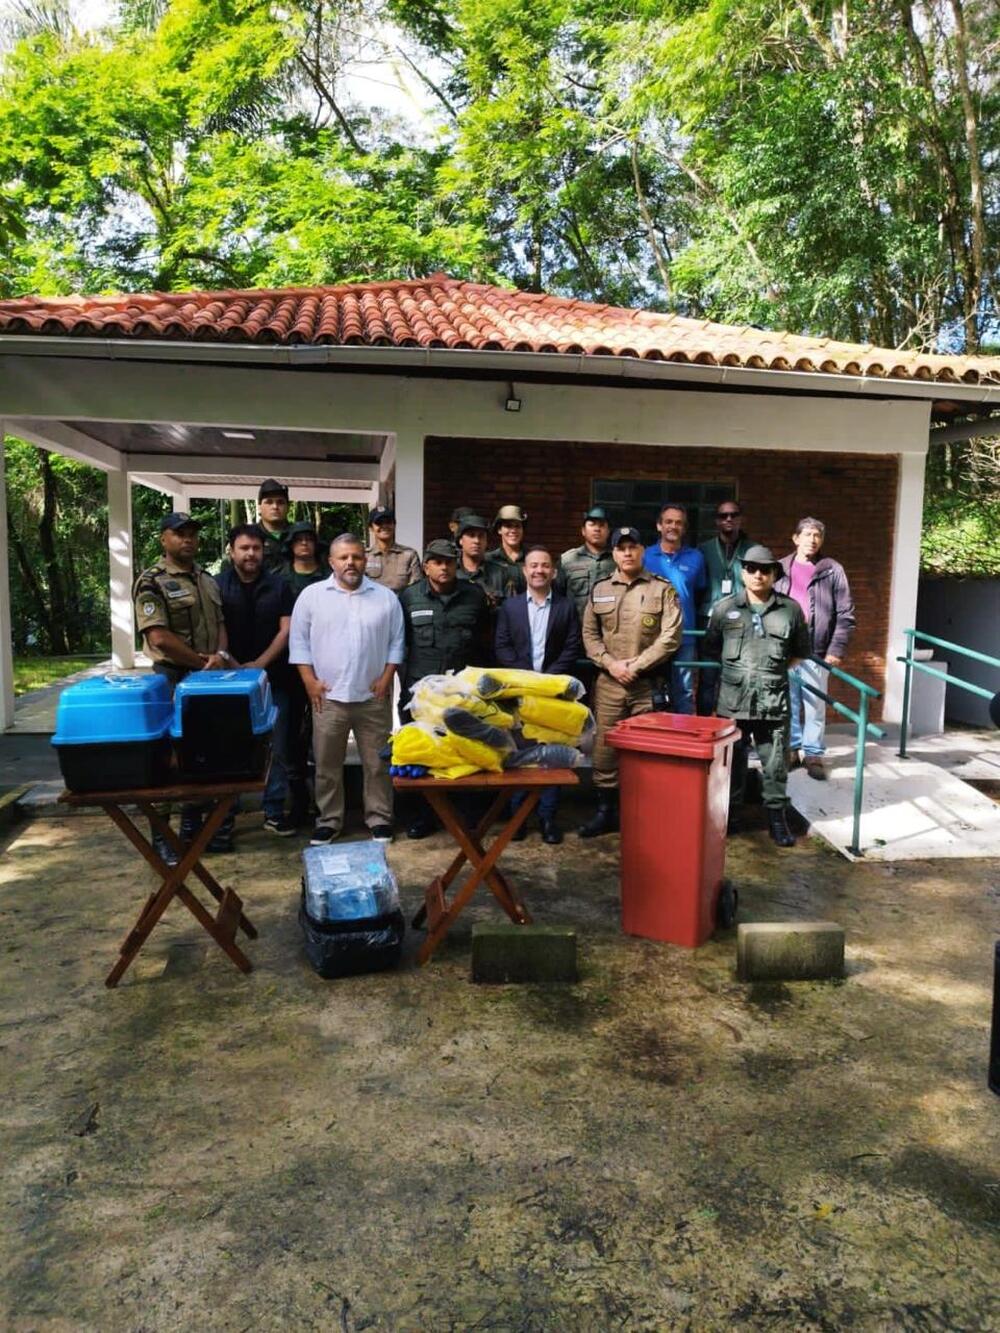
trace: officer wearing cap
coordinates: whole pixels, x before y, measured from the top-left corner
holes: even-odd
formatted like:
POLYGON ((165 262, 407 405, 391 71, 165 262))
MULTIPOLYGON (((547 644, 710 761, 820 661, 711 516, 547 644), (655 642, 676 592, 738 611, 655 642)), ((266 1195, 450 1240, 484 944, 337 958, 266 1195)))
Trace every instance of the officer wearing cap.
POLYGON ((453 540, 457 541, 459 533, 459 528, 462 521, 466 516, 477 512, 475 507, 465 506, 458 506, 452 510, 448 524, 449 531, 453 540))
POLYGON ((706 658, 721 661, 721 681, 717 715, 737 720, 742 735, 734 751, 730 791, 730 830, 735 832, 745 793, 748 753, 751 742, 755 745, 763 769, 763 795, 772 839, 780 846, 792 846, 795 840, 787 825, 787 752, 790 712, 788 671, 797 661, 807 658, 811 651, 810 630, 796 600, 774 592, 774 582, 782 570, 769 548, 753 544, 740 558, 742 587, 716 604, 711 613, 703 645, 706 658))
POLYGON ((289 561, 283 569, 282 574, 296 598, 306 587, 329 578, 329 567, 324 569, 320 563, 319 554, 320 548, 319 537, 313 524, 308 521, 299 521, 292 525, 288 533, 289 561))
MULTIPOLYGON (((133 589, 136 624, 156 673, 166 676, 173 687, 191 671, 225 668, 230 663, 221 592, 214 578, 196 564, 200 524, 184 512, 171 512, 160 521, 161 561, 138 574, 133 589)), ((199 807, 189 804, 181 809, 181 835, 187 840, 193 837, 201 818, 199 807)), ((164 861, 174 865, 178 857, 154 831, 153 846, 164 861)), ((225 839, 210 843, 209 851, 225 850, 225 839)), ((165 818, 169 818, 169 806, 158 811, 165 818)))
POLYGON ((618 829, 618 786, 617 753, 607 742, 607 733, 620 719, 653 710, 652 674, 676 652, 682 641, 682 614, 677 594, 670 582, 643 568, 643 543, 639 531, 632 527, 617 528, 611 538, 615 574, 594 584, 582 618, 584 651, 599 670, 594 689, 594 708, 597 730, 592 759, 598 802, 596 814, 578 830, 581 837, 592 837, 618 829))
POLYGON ((394 511, 387 507, 378 507, 371 512, 369 521, 371 540, 366 550, 366 576, 397 593, 421 578, 421 563, 417 550, 397 544, 395 540, 396 521, 394 511))
POLYGON ((258 524, 264 532, 265 540, 263 563, 264 572, 281 574, 290 562, 290 528, 288 523, 289 493, 287 486, 273 478, 268 478, 260 485, 258 493, 258 524))
POLYGON ((502 567, 495 562, 486 560, 488 533, 486 519, 472 512, 464 513, 458 524, 457 543, 459 554, 457 569, 457 579, 473 583, 481 589, 486 597, 491 611, 495 611, 503 600, 505 579, 502 567))
POLYGON ((574 601, 578 614, 582 617, 592 589, 597 582, 612 575, 616 568, 609 544, 610 524, 606 510, 601 506, 592 506, 583 516, 582 535, 583 545, 565 551, 561 554, 557 587, 574 601))
POLYGON ((523 567, 524 553, 523 548, 524 530, 528 515, 517 505, 504 505, 498 510, 493 526, 500 539, 500 546, 487 553, 486 559, 499 566, 503 577, 504 597, 526 592, 527 586, 523 567))
MULTIPOLYGON (((436 538, 425 548, 422 579, 401 591, 400 598, 405 627, 406 657, 402 675, 401 714, 409 721, 406 703, 413 685, 426 675, 461 669, 469 665, 487 665, 491 658, 491 622, 486 596, 475 583, 457 578, 458 550, 451 541, 436 538)), ((409 838, 422 838, 435 830, 436 823, 428 812, 413 821, 408 829, 409 838)))

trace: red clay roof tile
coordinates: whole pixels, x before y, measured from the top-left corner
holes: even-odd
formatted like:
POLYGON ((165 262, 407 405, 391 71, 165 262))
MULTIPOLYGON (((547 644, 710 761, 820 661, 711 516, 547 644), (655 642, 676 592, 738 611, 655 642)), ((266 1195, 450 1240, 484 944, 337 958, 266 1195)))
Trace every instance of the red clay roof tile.
POLYGON ((0 339, 6 334, 269 344, 314 344, 524 351, 580 356, 612 356, 683 363, 951 383, 1000 383, 1000 358, 938 355, 860 345, 611 306, 466 282, 438 274, 425 279, 304 288, 176 293, 141 293, 104 297, 24 298, 0 302, 0 339))

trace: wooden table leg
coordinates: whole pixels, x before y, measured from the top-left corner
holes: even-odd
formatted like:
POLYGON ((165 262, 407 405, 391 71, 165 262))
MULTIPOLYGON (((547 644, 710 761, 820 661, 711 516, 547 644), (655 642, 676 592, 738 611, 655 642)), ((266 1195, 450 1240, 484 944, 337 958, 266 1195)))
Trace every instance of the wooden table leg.
MULTIPOLYGON (((148 807, 143 803, 138 804, 145 814, 148 808, 152 813, 147 815, 151 823, 179 858, 183 858, 187 854, 188 847, 170 825, 154 807, 148 807)), ((217 902, 222 904, 226 894, 234 892, 221 886, 199 859, 193 865, 191 873, 195 874, 217 902)), ((248 938, 258 939, 258 932, 248 918, 241 912, 238 924, 248 938)), ((213 829, 213 834, 224 820, 235 798, 226 801, 225 812, 213 829)), ((203 845, 207 849, 207 840, 203 845)))
MULTIPOLYGON (((200 923, 243 972, 252 971, 252 965, 230 937, 235 895, 225 904, 226 918, 224 924, 212 918, 184 884, 184 879, 199 862, 204 849, 227 815, 235 797, 220 798, 199 833, 174 867, 168 867, 121 808, 109 802, 101 806, 116 825, 162 879, 161 887, 150 896, 135 924, 122 943, 119 959, 106 978, 106 987, 115 987, 136 956, 174 896, 178 896, 200 923)), ((157 832, 169 831, 169 823, 151 806, 142 801, 139 806, 157 832)))
POLYGON ((486 852, 472 839, 456 814, 449 798, 443 791, 424 791, 425 795, 437 815, 460 847, 471 868, 471 873, 436 922, 431 926, 418 954, 418 960, 422 965, 430 958, 474 893, 477 886, 485 880, 512 920, 527 925, 532 920, 526 909, 511 895, 505 882, 498 880, 494 870, 496 861, 520 826, 529 816, 540 793, 529 793, 486 852))
MULTIPOLYGON (((510 800, 510 792, 501 792, 491 804, 476 826, 474 836, 478 845, 497 817, 510 800)), ((440 884, 442 891, 448 887, 457 875, 467 860, 464 852, 459 851, 453 859, 446 871, 433 882, 440 884)), ((418 910, 411 922, 412 929, 419 929, 423 927, 428 915, 426 902, 418 910)))

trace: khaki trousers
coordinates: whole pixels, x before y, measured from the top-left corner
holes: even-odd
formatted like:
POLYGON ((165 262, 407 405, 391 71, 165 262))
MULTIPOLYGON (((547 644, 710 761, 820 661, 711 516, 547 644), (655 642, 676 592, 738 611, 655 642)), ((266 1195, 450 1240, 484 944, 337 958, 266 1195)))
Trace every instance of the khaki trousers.
POLYGON ((622 685, 606 672, 599 671, 593 690, 593 703, 596 725, 596 737, 592 757, 593 781, 596 788, 613 789, 618 788, 618 753, 606 740, 607 732, 624 718, 652 711, 652 687, 649 680, 641 679, 628 686, 622 685))
POLYGON ((340 833, 344 815, 344 789, 343 770, 349 734, 353 731, 362 763, 364 818, 369 829, 393 823, 393 790, 387 762, 378 754, 386 746, 391 730, 391 698, 352 703, 324 700, 322 710, 313 712, 313 744, 315 764, 315 797, 319 813, 318 824, 340 833))

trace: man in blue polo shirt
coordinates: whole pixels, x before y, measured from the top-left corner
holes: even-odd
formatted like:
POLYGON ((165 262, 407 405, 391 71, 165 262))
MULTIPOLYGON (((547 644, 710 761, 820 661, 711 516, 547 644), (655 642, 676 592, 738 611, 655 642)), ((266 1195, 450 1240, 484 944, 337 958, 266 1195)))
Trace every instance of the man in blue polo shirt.
MULTIPOLYGON (((680 504, 667 502, 661 508, 657 524, 660 540, 646 548, 644 562, 647 569, 671 582, 677 593, 681 606, 685 631, 697 628, 697 607, 708 585, 708 576, 704 557, 700 551, 683 543, 687 527, 687 510, 680 504)), ((698 658, 697 639, 686 631, 681 645, 671 664, 670 687, 671 712, 694 715, 694 669, 683 664, 698 658)))

